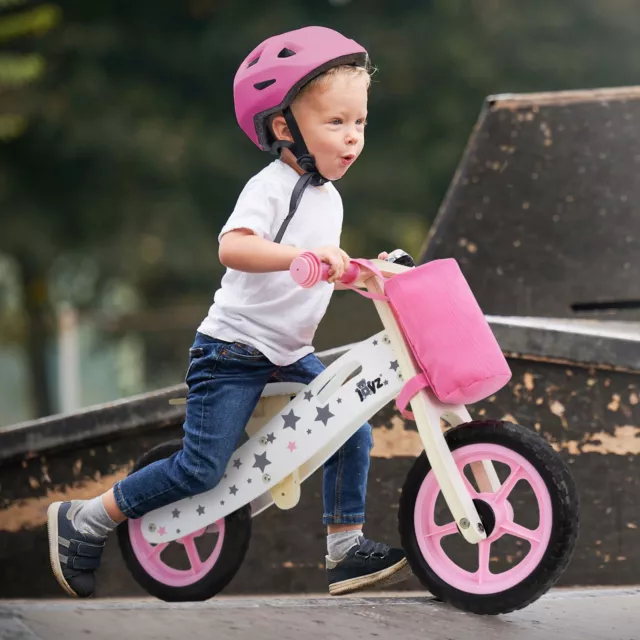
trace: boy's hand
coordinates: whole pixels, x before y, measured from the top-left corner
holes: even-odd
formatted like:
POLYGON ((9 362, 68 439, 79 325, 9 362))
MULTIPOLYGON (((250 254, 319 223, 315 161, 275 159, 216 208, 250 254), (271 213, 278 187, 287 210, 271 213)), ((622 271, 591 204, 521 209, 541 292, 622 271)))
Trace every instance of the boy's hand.
POLYGON ((347 253, 336 246, 324 246, 313 250, 314 253, 324 262, 330 265, 328 282, 333 283, 340 280, 350 263, 350 258, 347 253))

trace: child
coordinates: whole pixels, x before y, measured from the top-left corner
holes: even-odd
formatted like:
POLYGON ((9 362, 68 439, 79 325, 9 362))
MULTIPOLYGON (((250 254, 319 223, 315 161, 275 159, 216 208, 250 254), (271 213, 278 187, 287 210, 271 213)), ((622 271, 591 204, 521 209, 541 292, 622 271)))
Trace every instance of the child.
MULTIPOLYGON (((192 348, 186 380, 189 388, 182 451, 124 478, 106 493, 91 500, 53 503, 47 511, 51 562, 57 580, 69 594, 85 598, 94 592, 94 578, 107 534, 127 518, 139 518, 150 511, 217 486, 266 383, 273 381, 309 383, 324 370, 311 345, 314 333, 327 308, 334 286, 349 265, 349 256, 339 248, 343 212, 341 198, 331 182, 342 178, 363 149, 370 78, 367 53, 360 45, 327 28, 309 27, 267 39, 247 57, 236 74, 234 85, 235 111, 241 128, 257 146, 280 156, 248 182, 219 238, 219 257, 227 269, 206 319, 200 325, 192 348), (330 266, 330 281, 307 290, 296 285, 287 272, 292 261, 305 250, 312 250, 330 266)), ((330 591, 335 596, 382 583, 398 582, 409 574, 404 551, 364 539, 365 499, 372 437, 370 425, 364 424, 324 466, 324 523, 328 528, 326 565, 330 591)))

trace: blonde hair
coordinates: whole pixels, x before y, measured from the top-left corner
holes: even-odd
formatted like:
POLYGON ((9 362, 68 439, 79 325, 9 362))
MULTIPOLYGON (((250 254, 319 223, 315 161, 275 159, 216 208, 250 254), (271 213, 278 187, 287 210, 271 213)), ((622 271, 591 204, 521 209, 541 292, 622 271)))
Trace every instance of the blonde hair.
POLYGON ((309 92, 315 90, 326 91, 332 80, 337 76, 342 75, 347 76, 352 78, 365 76, 367 83, 367 89, 369 89, 371 82, 371 77, 375 71, 371 66, 368 61, 366 66, 344 65, 340 65, 329 69, 325 72, 314 78, 302 87, 300 91, 296 96, 293 103, 309 92))

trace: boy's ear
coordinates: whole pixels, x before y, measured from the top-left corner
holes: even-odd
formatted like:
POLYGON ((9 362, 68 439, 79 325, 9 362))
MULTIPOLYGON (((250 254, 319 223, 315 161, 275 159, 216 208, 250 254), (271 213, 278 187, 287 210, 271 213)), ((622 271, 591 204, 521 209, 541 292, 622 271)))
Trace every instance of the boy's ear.
POLYGON ((285 119, 283 115, 278 115, 273 118, 271 125, 272 131, 274 136, 276 140, 285 140, 293 142, 293 139, 290 132, 285 119))

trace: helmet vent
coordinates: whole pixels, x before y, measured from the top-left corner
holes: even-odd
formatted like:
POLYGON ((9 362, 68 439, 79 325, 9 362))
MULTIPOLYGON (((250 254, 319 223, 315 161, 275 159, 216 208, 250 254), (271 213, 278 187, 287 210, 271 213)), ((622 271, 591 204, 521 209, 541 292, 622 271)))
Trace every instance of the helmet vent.
POLYGON ((272 85, 276 82, 276 79, 271 79, 265 81, 259 82, 254 84, 254 88, 258 90, 262 90, 272 85))
POLYGON ((296 52, 289 49, 285 47, 279 52, 277 57, 280 58, 287 58, 296 55, 296 52))
POLYGON ((247 64, 247 68, 248 68, 254 65, 260 60, 260 56, 258 56, 252 60, 247 64))

